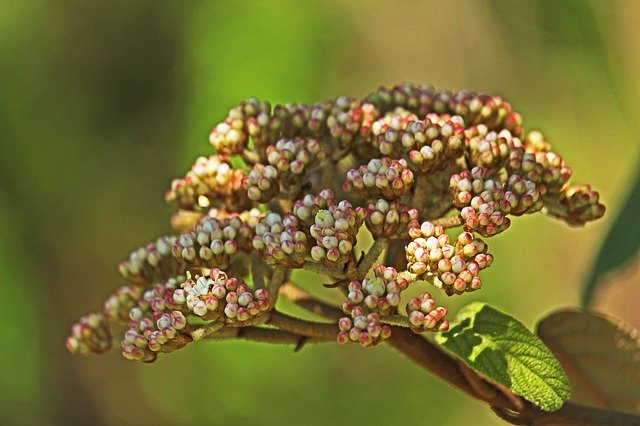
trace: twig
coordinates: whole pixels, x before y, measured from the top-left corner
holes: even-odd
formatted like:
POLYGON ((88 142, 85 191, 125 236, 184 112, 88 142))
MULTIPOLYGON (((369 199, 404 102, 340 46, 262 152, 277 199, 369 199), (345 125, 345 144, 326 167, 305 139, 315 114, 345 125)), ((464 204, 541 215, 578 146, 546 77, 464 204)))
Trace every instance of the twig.
POLYGON ((225 324, 221 321, 216 320, 202 325, 195 329, 191 332, 191 336, 194 341, 200 340, 217 331, 221 329, 225 324))
POLYGON ((316 299, 309 294, 292 283, 285 283, 280 289, 280 294, 284 299, 292 302, 311 313, 315 314, 333 321, 336 321, 343 316, 344 316, 341 310, 316 299))
POLYGON ((330 268, 323 265, 317 262, 309 261, 305 261, 302 267, 302 269, 322 275, 324 275, 333 279, 343 279, 347 276, 343 272, 335 268, 330 268))
POLYGON ((524 405, 522 400, 514 395, 507 389, 502 387, 498 388, 494 382, 494 386, 490 386, 480 375, 465 364, 462 360, 458 360, 459 369, 466 379, 468 383, 479 398, 485 401, 496 401, 498 397, 497 394, 499 390, 506 398, 506 400, 511 402, 511 405, 506 407, 500 407, 514 413, 524 410, 524 405))
POLYGON ((380 323, 397 326, 405 328, 409 328, 413 326, 409 321, 409 320, 406 316, 398 315, 391 315, 387 316, 381 316, 379 320, 380 323))
POLYGON ((267 269, 267 268, 258 251, 256 251, 251 253, 250 257, 251 263, 251 272, 252 280, 254 288, 261 288, 265 287, 265 283, 264 279, 267 269))
POLYGON ((289 272, 287 269, 280 267, 276 267, 273 271, 266 288, 267 288, 270 302, 272 307, 275 307, 277 300, 279 292, 279 288, 285 280, 289 272))
POLYGON ((433 217, 440 217, 444 216, 451 210, 453 206, 450 198, 447 194, 447 196, 444 195, 436 201, 428 210, 428 214, 433 217))
POLYGON ((429 175, 423 172, 421 173, 417 173, 416 178, 411 205, 416 208, 420 211, 423 211, 429 194, 429 175))
POLYGON ((377 238, 374 242, 365 255, 361 260, 357 268, 357 276, 359 280, 362 280, 373 265, 380 256, 383 251, 387 248, 389 241, 385 238, 377 238))
POLYGON ((406 256, 404 248, 411 240, 407 238, 397 239, 391 240, 386 252, 384 262, 385 266, 388 266, 396 268, 396 270, 400 271, 405 270, 407 265, 406 256))
MULTIPOLYGON (((432 373, 470 396, 487 402, 498 416, 507 421, 514 424, 547 425, 555 424, 560 425, 636 425, 640 424, 640 416, 628 413, 598 409, 567 402, 556 412, 546 412, 507 390, 499 388, 474 371, 460 366, 460 361, 442 350, 422 336, 413 333, 408 329, 394 326, 389 343, 407 357, 432 373), (524 407, 518 411, 513 408, 524 407)), ((332 319, 341 314, 338 309, 316 299, 297 287, 287 284, 285 293, 292 296, 292 301, 313 313, 326 313, 325 317, 332 319)), ((292 322, 288 316, 287 321, 282 320, 281 324, 288 326, 294 330, 303 330, 294 318, 292 322)), ((331 325, 315 323, 313 327, 319 325, 324 329, 331 325)))
POLYGON ((332 339, 326 338, 305 336, 283 330, 258 327, 247 327, 245 328, 224 328, 207 336, 206 339, 211 340, 219 340, 234 339, 238 338, 257 342, 274 344, 297 345, 304 339, 304 344, 315 343, 331 342, 335 341, 335 335, 332 339))
POLYGON ((275 311, 271 313, 268 323, 286 331, 292 332, 300 335, 327 339, 331 338, 335 340, 337 335, 338 329, 335 324, 314 322, 292 317, 282 313, 275 311))
POLYGON ((441 226, 445 228, 445 229, 450 228, 458 227, 463 225, 464 221, 460 215, 454 216, 441 217, 437 219, 430 220, 431 223, 436 226, 441 226))

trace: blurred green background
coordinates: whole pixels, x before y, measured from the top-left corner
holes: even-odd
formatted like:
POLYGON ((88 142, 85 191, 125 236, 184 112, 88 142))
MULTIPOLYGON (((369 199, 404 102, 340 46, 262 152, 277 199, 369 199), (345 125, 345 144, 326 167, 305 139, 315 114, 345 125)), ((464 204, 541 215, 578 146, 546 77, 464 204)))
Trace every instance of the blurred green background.
MULTIPOLYGON (((453 310, 473 300, 487 301, 534 327, 536 320, 555 307, 577 304, 582 280, 635 175, 639 149, 640 2, 568 1, 470 1, 164 2, 115 0, 108 2, 56 2, 35 0, 0 2, 0 313, 0 423, 7 424, 422 424, 495 424, 499 421, 487 408, 425 373, 386 346, 372 350, 331 345, 305 348, 295 355, 291 349, 240 342, 199 343, 145 366, 124 360, 118 353, 84 359, 67 354, 63 342, 72 321, 96 307, 121 281, 114 266, 134 248, 169 230, 170 209, 162 197, 172 178, 182 176, 196 156, 213 152, 207 141, 209 131, 237 102, 253 95, 276 102, 310 102, 339 95, 362 96, 379 86, 411 81, 455 90, 468 89, 502 95, 523 113, 526 129, 540 128, 574 169, 575 181, 592 183, 609 207, 605 219, 578 230, 539 215, 515 220, 510 230, 489 242, 497 261, 485 274, 483 291, 444 303, 453 310)), ((638 324, 638 299, 620 294, 599 295, 597 305, 638 324)))

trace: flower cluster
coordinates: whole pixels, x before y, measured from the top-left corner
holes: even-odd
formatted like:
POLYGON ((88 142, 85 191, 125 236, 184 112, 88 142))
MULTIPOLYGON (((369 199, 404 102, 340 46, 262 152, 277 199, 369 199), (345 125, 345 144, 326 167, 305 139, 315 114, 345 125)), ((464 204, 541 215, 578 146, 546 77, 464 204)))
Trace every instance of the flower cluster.
POLYGON ((340 344, 357 343, 364 347, 368 347, 375 346, 391 336, 391 327, 380 323, 380 315, 376 313, 365 314, 363 307, 357 306, 350 313, 350 317, 343 317, 338 322, 339 332, 337 336, 337 340, 340 344))
POLYGON ((284 188, 288 190, 293 186, 301 184, 301 177, 303 177, 303 173, 317 166, 327 158, 327 153, 320 143, 320 142, 314 139, 307 139, 298 138, 294 139, 281 139, 274 145, 269 145, 266 150, 268 163, 275 168, 280 182, 284 188))
POLYGON ((496 171, 504 166, 509 157, 510 151, 513 147, 519 145, 519 140, 512 135, 508 130, 504 129, 499 132, 494 131, 490 131, 486 125, 481 124, 465 130, 465 143, 468 152, 467 157, 470 164, 496 171))
POLYGON ((185 176, 172 181, 164 198, 177 208, 170 221, 176 235, 163 237, 132 252, 118 267, 125 280, 104 302, 102 314, 90 314, 73 325, 66 343, 71 353, 99 353, 110 349, 113 336, 121 339, 122 354, 129 359, 152 362, 158 353, 171 352, 199 339, 241 336, 227 329, 234 327, 253 327, 247 336, 278 336, 281 341, 333 338, 333 326, 294 318, 283 319, 278 298, 288 297, 290 301, 318 313, 312 285, 290 292, 301 276, 291 271, 304 268, 327 277, 326 286, 340 289, 347 298, 341 307, 345 316, 338 321, 338 341, 370 347, 387 340, 395 326, 406 326, 416 333, 447 330, 446 309, 436 305, 429 291, 403 302, 403 292, 411 282, 426 281, 452 296, 482 288, 479 272, 494 262, 483 239, 504 233, 520 215, 542 212, 580 226, 605 214, 598 193, 588 185, 571 183, 572 170, 539 131, 524 132, 521 115, 500 97, 463 91, 457 93, 422 85, 403 84, 380 89, 360 99, 342 96, 308 105, 293 103, 275 105, 253 98, 238 104, 211 132, 209 140, 215 151, 197 159, 185 176), (374 238, 369 248, 359 238, 359 234, 374 238))
POLYGON ((226 209, 230 211, 241 211, 247 209, 250 205, 244 186, 245 172, 240 169, 234 169, 228 156, 199 157, 183 179, 173 179, 170 190, 165 194, 166 201, 174 203, 181 209, 192 211, 206 211, 213 206, 226 209))
POLYGON ((233 256, 240 250, 249 250, 254 233, 255 224, 251 221, 247 222, 243 221, 240 216, 234 216, 224 219, 219 219, 208 217, 199 222, 192 230, 179 236, 172 247, 172 254, 176 260, 194 266, 216 267, 224 269, 229 268, 233 256))
POLYGON ((402 159, 398 160, 394 160, 387 157, 379 159, 373 159, 365 166, 361 166, 356 169, 351 169, 347 174, 347 179, 343 184, 344 190, 362 198, 369 198, 375 196, 381 196, 387 199, 396 199, 404 195, 409 193, 414 180, 413 172, 408 168, 406 160, 402 159))
POLYGON ((351 281, 348 286, 348 299, 342 305, 343 312, 350 314, 356 306, 360 306, 368 312, 374 312, 384 316, 388 316, 396 312, 401 299, 400 296, 401 292, 408 288, 410 282, 405 278, 399 277, 396 269, 392 267, 386 267, 380 264, 374 268, 374 277, 370 278, 364 278, 361 282, 357 280, 351 281))
POLYGON ((143 288, 141 287, 128 285, 118 288, 112 295, 108 297, 103 306, 103 313, 106 319, 115 322, 121 322, 126 323, 129 319, 129 312, 137 306, 143 294, 143 288))
POLYGON ((435 331, 439 331, 443 332, 449 330, 449 323, 444 318, 447 313, 446 308, 436 306, 435 302, 432 298, 429 292, 422 292, 419 297, 412 298, 408 301, 406 309, 413 332, 435 331))
POLYGON ((369 202, 366 207, 367 213, 365 220, 366 227, 374 237, 397 238, 403 238, 408 237, 408 229, 409 225, 418 219, 418 210, 414 208, 410 209, 402 203, 395 201, 390 202, 384 199, 380 199, 374 202, 369 202))
POLYGON ((244 322, 269 309, 270 305, 267 289, 259 289, 252 293, 247 285, 236 278, 228 278, 227 273, 215 268, 210 270, 209 275, 187 279, 182 285, 180 289, 176 289, 173 294, 173 302, 179 305, 185 304, 189 312, 206 320, 216 320, 222 318, 226 322, 244 322))
MULTIPOLYGON (((350 316, 341 318, 338 322, 339 331, 337 339, 342 344, 353 342, 366 347, 376 345, 390 337, 392 329, 380 319, 398 314, 398 309, 401 299, 401 293, 409 287, 409 280, 401 276, 395 268, 379 265, 374 268, 374 277, 366 278, 361 281, 354 280, 349 283, 347 300, 341 306, 343 312, 350 316)), ((410 299, 407 305, 407 321, 413 332, 420 333, 430 331, 446 331, 449 323, 443 319, 447 312, 445 308, 437 306, 428 292, 424 292, 417 298, 410 299)))
POLYGON ((190 335, 183 332, 187 326, 187 322, 185 316, 179 311, 173 311, 169 313, 165 312, 154 312, 153 314, 130 319, 129 328, 125 334, 122 343, 122 353, 125 358, 132 360, 147 362, 151 362, 155 360, 159 352, 170 352, 183 347, 192 340, 190 335))
POLYGON ((422 172, 428 172, 432 170, 443 169, 463 153, 464 129, 462 125, 462 119, 458 116, 451 117, 428 114, 424 120, 409 121, 398 130, 391 128, 377 138, 382 139, 378 142, 381 152, 385 154, 394 152, 406 152, 408 158, 412 165, 422 172))
POLYGON ((301 267, 303 264, 308 251, 307 235, 298 229, 298 219, 293 214, 288 214, 283 217, 277 213, 269 212, 265 216, 256 227, 256 234, 253 240, 253 248, 262 251, 264 259, 268 265, 274 266, 279 265, 285 267, 292 268, 301 267))
POLYGON ((163 283, 157 283, 147 288, 134 305, 131 297, 122 297, 122 288, 108 299, 105 303, 105 314, 114 310, 122 314, 128 307, 128 324, 129 328, 124 335, 121 343, 122 353, 127 359, 149 362, 155 360, 158 352, 168 352, 181 348, 191 341, 187 321, 183 313, 179 311, 180 306, 174 302, 173 294, 183 278, 178 277, 170 279, 163 283))
POLYGON ((270 124, 271 112, 271 107, 268 102, 262 102, 254 98, 252 98, 230 111, 227 118, 213 129, 208 140, 220 154, 232 155, 242 153, 248 142, 248 138, 251 137, 254 143, 260 146, 264 145, 264 141, 270 124))
POLYGON ((328 210, 319 210, 315 215, 314 223, 310 228, 310 233, 312 237, 316 239, 316 245, 311 248, 310 254, 312 259, 330 266, 335 266, 346 263, 350 259, 355 243, 357 233, 364 219, 366 212, 364 208, 360 207, 354 208, 348 201, 344 200, 333 206, 328 210))
POLYGON ((507 229, 511 222, 507 215, 512 214, 517 216, 527 213, 532 213, 541 209, 542 203, 539 192, 533 182, 525 180, 517 175, 511 175, 504 184, 494 178, 488 177, 491 171, 484 167, 475 167, 470 171, 465 171, 451 176, 450 185, 454 198, 453 204, 460 210, 466 231, 477 232, 486 237, 494 235, 507 229))
POLYGON ((91 353, 101 353, 110 349, 112 345, 110 329, 103 315, 96 313, 91 313, 81 318, 77 323, 71 325, 71 334, 67 338, 65 342, 67 349, 72 353, 83 355, 91 353))
POLYGON ((466 291, 473 291, 481 288, 482 280, 477 274, 483 269, 491 265, 493 261, 493 255, 487 253, 487 246, 481 239, 477 238, 470 232, 462 232, 452 245, 443 227, 427 221, 421 224, 419 228, 413 228, 408 231, 413 240, 406 247, 407 268, 411 272, 420 276, 426 273, 434 274, 440 282, 448 295, 460 294, 466 291))
POLYGON ((292 212, 300 222, 302 226, 308 229, 314 223, 315 217, 317 212, 322 209, 326 210, 330 208, 335 208, 337 204, 334 193, 331 189, 323 189, 315 196, 308 194, 301 199, 297 200, 293 205, 292 212))
POLYGON ((118 268, 122 276, 132 283, 138 285, 147 285, 168 276, 173 276, 179 274, 181 269, 180 262, 172 256, 172 249, 177 239, 172 236, 166 236, 158 239, 155 243, 151 243, 132 252, 127 260, 119 263, 118 268))

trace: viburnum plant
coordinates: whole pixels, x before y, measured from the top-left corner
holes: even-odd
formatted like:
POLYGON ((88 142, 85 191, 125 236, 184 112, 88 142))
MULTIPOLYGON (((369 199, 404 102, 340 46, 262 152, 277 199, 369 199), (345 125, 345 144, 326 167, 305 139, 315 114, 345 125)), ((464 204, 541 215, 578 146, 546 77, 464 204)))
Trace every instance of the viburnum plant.
POLYGON ((571 183, 572 171, 539 131, 524 132, 521 115, 500 97, 466 92, 453 93, 424 86, 406 84, 380 89, 361 99, 342 97, 309 105, 292 103, 273 107, 267 102, 251 98, 230 111, 227 118, 213 129, 209 138, 217 154, 199 158, 183 178, 175 179, 164 197, 178 209, 170 222, 176 233, 134 250, 118 269, 127 282, 106 299, 101 312, 88 314, 73 325, 65 346, 73 353, 85 355, 110 350, 117 339, 124 358, 146 362, 200 340, 239 338, 302 347, 310 343, 333 342, 371 347, 387 342, 446 381, 474 397, 485 401, 503 418, 514 423, 553 423, 636 419, 624 414, 566 403, 571 387, 561 366, 542 341, 515 319, 485 304, 471 303, 452 321, 442 301, 445 296, 462 296, 483 288, 482 271, 495 263, 487 241, 510 228, 513 217, 540 212, 579 226, 603 216, 605 208, 589 185, 571 183), (342 305, 332 306, 299 287, 291 273, 298 268, 319 274, 317 288, 329 287, 343 295, 342 305), (280 310, 279 297, 327 319, 324 323, 293 317, 280 310), (362 236, 374 241, 363 254, 355 248, 362 236), (402 298, 409 286, 422 290, 418 297, 402 298))

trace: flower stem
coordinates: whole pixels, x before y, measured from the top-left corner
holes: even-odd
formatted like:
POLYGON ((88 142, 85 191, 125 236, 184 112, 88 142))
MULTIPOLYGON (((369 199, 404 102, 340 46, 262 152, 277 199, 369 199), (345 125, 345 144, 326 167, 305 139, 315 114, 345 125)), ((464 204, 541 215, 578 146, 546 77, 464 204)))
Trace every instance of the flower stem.
POLYGON ((373 244, 361 260, 357 268, 357 276, 359 280, 363 279, 384 250, 387 248, 389 241, 385 238, 377 238, 373 244))

